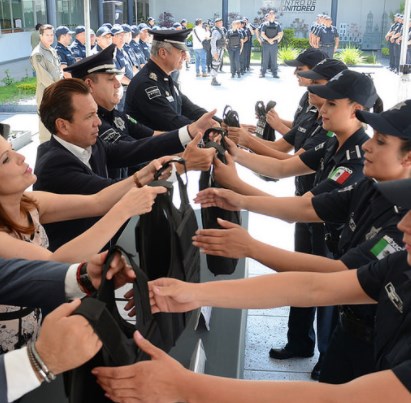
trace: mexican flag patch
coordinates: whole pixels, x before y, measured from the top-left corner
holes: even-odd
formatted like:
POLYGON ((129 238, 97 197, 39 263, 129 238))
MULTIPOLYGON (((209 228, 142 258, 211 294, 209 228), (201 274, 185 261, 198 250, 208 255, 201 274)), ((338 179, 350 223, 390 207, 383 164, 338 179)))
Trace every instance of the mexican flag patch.
POLYGON ((386 235, 378 241, 372 248, 370 251, 378 260, 380 260, 389 255, 398 251, 404 250, 393 240, 393 239, 386 235))
POLYGON ((353 172, 353 171, 348 168, 344 167, 338 167, 335 169, 330 173, 328 178, 342 185, 343 184, 349 179, 353 172))

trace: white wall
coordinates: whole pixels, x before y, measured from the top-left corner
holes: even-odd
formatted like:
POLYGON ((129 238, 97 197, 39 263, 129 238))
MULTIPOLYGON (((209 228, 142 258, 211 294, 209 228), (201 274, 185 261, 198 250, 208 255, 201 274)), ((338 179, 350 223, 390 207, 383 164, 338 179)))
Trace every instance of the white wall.
POLYGON ((0 63, 6 62, 6 61, 18 59, 30 56, 32 50, 30 38, 31 38, 31 32, 18 32, 20 33, 8 34, 0 34, 0 63))

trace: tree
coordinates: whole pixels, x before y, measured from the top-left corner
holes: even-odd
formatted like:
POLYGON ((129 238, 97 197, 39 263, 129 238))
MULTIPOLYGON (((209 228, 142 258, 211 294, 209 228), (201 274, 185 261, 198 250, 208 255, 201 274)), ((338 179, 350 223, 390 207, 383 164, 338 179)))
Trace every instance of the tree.
POLYGON ((172 13, 164 11, 164 12, 159 15, 158 22, 161 27, 171 28, 175 21, 175 18, 172 13))

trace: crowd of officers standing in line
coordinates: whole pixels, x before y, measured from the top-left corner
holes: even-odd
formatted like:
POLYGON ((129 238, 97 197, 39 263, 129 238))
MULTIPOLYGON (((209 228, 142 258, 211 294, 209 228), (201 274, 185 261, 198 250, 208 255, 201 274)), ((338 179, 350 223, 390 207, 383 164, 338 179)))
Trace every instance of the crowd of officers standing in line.
POLYGON ((390 70, 398 74, 400 70, 400 60, 401 46, 405 35, 405 40, 407 40, 407 49, 406 64, 411 64, 411 20, 408 26, 408 32, 404 26, 404 17, 401 13, 394 14, 394 19, 393 23, 390 27, 385 37, 388 44, 390 60, 389 65, 390 70))

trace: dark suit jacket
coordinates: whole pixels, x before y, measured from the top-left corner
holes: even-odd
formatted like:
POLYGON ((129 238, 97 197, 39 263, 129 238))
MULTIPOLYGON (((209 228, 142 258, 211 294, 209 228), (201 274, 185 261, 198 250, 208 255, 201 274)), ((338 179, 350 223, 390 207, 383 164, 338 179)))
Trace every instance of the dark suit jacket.
MULTIPOLYGON (((65 302, 65 278, 69 264, 44 261, 28 261, 20 259, 14 259, 8 260, 0 258, 0 304, 33 307, 40 307, 47 312, 65 302)), ((4 363, 4 357, 0 355, 0 403, 7 403, 7 384, 4 363)))
MULTIPOLYGON (((173 154, 183 151, 177 130, 171 133, 129 142, 120 141, 115 143, 107 143, 98 138, 96 143, 92 148, 92 156, 90 160, 91 170, 75 156, 52 137, 50 141, 43 143, 38 147, 36 163, 34 172, 37 176, 37 181, 33 187, 34 189, 62 194, 93 194, 118 181, 107 177, 107 168, 125 167, 142 163, 169 154, 173 154)), ((50 245, 49 249, 53 251, 60 246, 84 232, 99 219, 96 217, 50 224, 45 226, 49 239, 50 245)))

